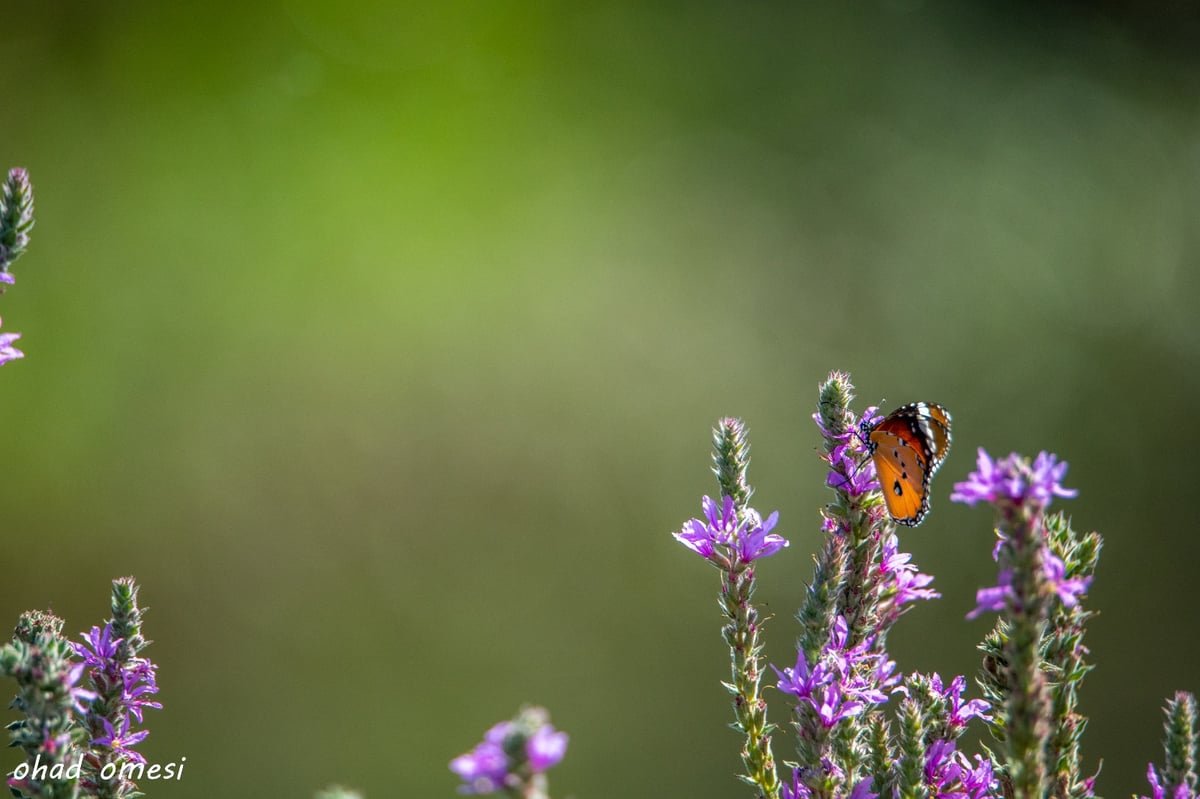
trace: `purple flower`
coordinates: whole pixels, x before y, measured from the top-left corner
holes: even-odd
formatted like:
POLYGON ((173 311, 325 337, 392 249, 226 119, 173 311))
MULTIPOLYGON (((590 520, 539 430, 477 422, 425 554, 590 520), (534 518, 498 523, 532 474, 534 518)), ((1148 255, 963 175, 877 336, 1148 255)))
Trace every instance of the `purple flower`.
POLYGON ((924 770, 926 783, 936 791, 939 796, 943 794, 941 788, 956 781, 961 770, 954 757, 956 745, 954 741, 939 739, 933 742, 926 750, 926 761, 924 770))
POLYGON ((1065 498, 1073 498, 1078 495, 1078 491, 1074 489, 1066 489, 1061 484, 1061 480, 1065 475, 1068 468, 1067 462, 1058 460, 1056 455, 1041 450, 1035 459, 1032 468, 1032 473, 1029 483, 1030 494, 1039 505, 1047 506, 1055 495, 1065 498))
POLYGON ((1000 796, 998 783, 994 775, 993 764, 990 759, 978 755, 974 756, 976 763, 973 769, 963 755, 959 752, 959 757, 963 767, 959 776, 963 789, 969 799, 983 799, 1000 796))
MULTIPOLYGON (((1065 563, 1047 547, 1043 545, 1042 553, 1043 574, 1045 578, 1045 589, 1059 598, 1065 607, 1074 607, 1090 585, 1092 577, 1065 578, 1065 563)), ((1005 610, 1015 598, 1013 586, 1013 569, 1007 568, 1001 570, 998 576, 998 585, 977 590, 977 607, 967 615, 967 619, 973 619, 985 612, 1005 610)))
POLYGON ((802 779, 803 770, 793 767, 792 774, 791 784, 782 783, 781 786, 782 799, 808 799, 811 795, 811 791, 804 783, 802 779))
POLYGON ((162 709, 161 703, 148 699, 150 695, 157 693, 158 689, 156 682, 155 665, 148 660, 136 659, 127 665, 121 674, 122 680, 122 701, 128 711, 134 715, 140 724, 143 720, 142 712, 144 708, 162 709))
POLYGON ((996 791, 998 786, 994 776, 992 762, 976 754, 974 767, 962 753, 957 751, 955 741, 939 739, 931 743, 926 752, 925 778, 932 796, 942 799, 986 799, 999 795, 996 791))
POLYGON ((479 744, 470 752, 453 759, 449 767, 465 782, 458 790, 465 794, 484 794, 498 791, 504 784, 507 773, 508 758, 499 744, 485 741, 479 744))
POLYGON ((95 701, 97 694, 78 685, 85 669, 85 663, 76 663, 63 677, 64 684, 72 701, 72 708, 78 713, 82 714, 86 712, 85 702, 95 701))
POLYGON ((987 712, 991 707, 985 700, 977 699, 963 702, 963 694, 966 689, 966 678, 961 675, 955 676, 948 685, 944 684, 939 674, 935 672, 927 678, 919 673, 914 673, 912 677, 917 687, 928 681, 927 689, 930 695, 939 698, 945 706, 944 722, 955 732, 955 738, 972 718, 987 720, 991 719, 987 712))
POLYGON ((963 702, 962 695, 966 688, 965 676, 957 675, 943 691, 940 675, 935 673, 931 681, 933 688, 941 693, 942 698, 948 702, 950 707, 948 718, 951 724, 959 727, 964 726, 971 718, 979 718, 986 721, 991 718, 986 712, 991 708, 985 700, 976 699, 963 702))
POLYGON ((1144 799, 1164 799, 1165 793, 1164 789, 1159 779, 1153 764, 1148 764, 1147 778, 1151 787, 1151 796, 1141 798, 1144 799))
POLYGON ((720 506, 710 497, 706 496, 701 500, 705 519, 694 518, 685 523, 681 531, 672 534, 675 538, 690 549, 724 569, 730 566, 730 555, 736 555, 735 563, 748 564, 757 559, 774 554, 790 544, 781 536, 771 532, 778 522, 778 512, 773 512, 765 522, 754 509, 748 507, 739 521, 733 498, 729 496, 724 497, 720 506))
POLYGON ((830 472, 826 479, 826 486, 845 492, 852 497, 857 497, 871 490, 876 490, 879 486, 873 461, 866 457, 869 448, 867 444, 869 432, 881 418, 875 413, 876 408, 872 406, 866 409, 858 421, 854 422, 842 435, 831 435, 823 426, 818 415, 814 413, 814 419, 825 438, 838 443, 823 458, 830 464, 830 472))
POLYGON ((898 538, 894 533, 885 538, 880 564, 880 572, 885 577, 884 584, 891 583, 894 596, 892 600, 894 608, 898 609, 914 601, 921 599, 933 599, 942 596, 935 590, 926 587, 933 581, 933 576, 917 572, 917 567, 910 562, 912 557, 910 553, 900 553, 898 549, 899 543, 898 538))
MULTIPOLYGON (((1151 787, 1151 797, 1140 797, 1140 799, 1167 799, 1166 793, 1166 789, 1162 784, 1160 779, 1153 765, 1149 764, 1147 772, 1147 778, 1151 787)), ((1170 798, 1171 799, 1196 799, 1197 794, 1192 792, 1186 782, 1182 782, 1175 787, 1170 798)))
POLYGON ((1012 585, 1013 573, 1012 569, 1002 569, 998 576, 998 583, 995 587, 984 588, 977 591, 977 607, 966 615, 968 619, 975 619, 984 612, 997 611, 1003 611, 1015 597, 1012 585))
POLYGON ((128 716, 123 716, 120 720, 120 727, 119 732, 107 718, 101 718, 106 734, 93 739, 90 743, 107 747, 114 754, 128 759, 137 763, 145 763, 145 757, 131 748, 146 738, 149 733, 145 730, 134 732, 130 730, 128 716))
POLYGON ((852 497, 857 497, 870 490, 879 488, 873 460, 863 460, 864 448, 850 444, 839 444, 833 448, 827 457, 831 469, 826 479, 826 485, 837 490, 844 491, 852 497))
POLYGON ((733 497, 724 497, 720 508, 711 497, 705 496, 702 500, 702 509, 705 516, 704 520, 694 518, 685 523, 681 531, 673 534, 678 541, 707 559, 713 559, 716 545, 727 546, 737 523, 733 497))
POLYGON ((979 447, 976 470, 970 473, 966 481, 955 484, 950 500, 973 505, 980 500, 995 504, 1001 500, 1019 503, 1028 501, 1042 508, 1048 506, 1054 495, 1069 498, 1077 495, 1077 491, 1064 488, 1060 482, 1067 470, 1067 463, 1044 451, 1039 454, 1031 465, 1028 460, 1014 453, 1002 460, 993 460, 984 449, 979 447))
POLYGON ((560 731, 556 731, 552 725, 546 724, 536 730, 526 743, 526 752, 531 770, 535 773, 543 772, 559 763, 564 757, 568 742, 568 735, 560 731))
POLYGON ((85 665, 91 667, 105 668, 111 661, 116 659, 122 639, 112 637, 112 626, 109 622, 103 629, 93 626, 89 634, 81 634, 87 644, 71 643, 72 647, 78 656, 82 658, 85 665))
POLYGON ((22 335, 19 333, 4 333, 0 335, 0 366, 10 361, 23 358, 24 354, 12 345, 22 335))
POLYGON ((1043 553, 1044 574, 1051 591, 1059 597, 1065 607, 1072 607, 1078 604, 1079 596, 1085 592, 1092 581, 1092 577, 1080 577, 1064 579, 1066 570, 1064 562, 1047 548, 1043 553))
POLYGON ((859 781, 852 789, 848 799, 877 799, 879 794, 870 792, 871 784, 872 780, 868 778, 859 781))
POLYGON ((789 542, 781 536, 770 532, 777 524, 779 515, 778 511, 773 511, 764 523, 757 512, 749 508, 746 513, 746 522, 735 535, 737 551, 742 562, 749 563, 757 559, 775 554, 782 548, 789 546, 789 542))

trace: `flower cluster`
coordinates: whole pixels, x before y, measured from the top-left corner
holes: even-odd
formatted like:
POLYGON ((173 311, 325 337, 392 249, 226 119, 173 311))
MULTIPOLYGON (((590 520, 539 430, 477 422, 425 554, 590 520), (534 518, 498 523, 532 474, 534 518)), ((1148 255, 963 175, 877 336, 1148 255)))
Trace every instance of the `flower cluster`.
MULTIPOLYGON (((1081 595, 1085 594, 1092 580, 1091 576, 1067 578, 1063 560, 1048 549, 1042 552, 1042 574, 1047 592, 1057 597, 1065 607, 1073 607, 1078 604, 1081 595)), ((1016 601, 1013 586, 1014 571, 1010 568, 1004 568, 999 571, 997 585, 979 589, 976 596, 977 607, 967 614, 967 619, 974 619, 985 612, 1001 611, 1016 601)))
POLYGON ((929 795, 938 799, 986 799, 999 796, 998 785, 992 761, 980 755, 974 755, 974 763, 958 749, 954 740, 937 739, 926 750, 924 773, 929 795))
POLYGON ((933 576, 919 572, 915 565, 911 563, 912 554, 899 552, 899 539, 894 532, 884 538, 883 549, 878 568, 879 580, 882 595, 881 600, 886 606, 886 623, 893 623, 910 603, 918 600, 939 598, 941 594, 937 591, 927 587, 933 582, 933 576))
POLYGON ((524 708, 515 719, 498 723, 485 733, 484 740, 471 751, 452 760, 449 767, 464 781, 459 789, 462 794, 486 794, 503 790, 527 797, 544 793, 543 772, 562 761, 568 742, 568 734, 556 730, 549 722, 548 714, 543 708, 524 708))
POLYGON ((966 689, 965 677, 958 675, 946 685, 937 672, 929 676, 915 673, 909 677, 903 689, 906 695, 916 699, 929 708, 929 717, 936 722, 936 728, 932 731, 935 737, 948 738, 957 738, 972 719, 991 720, 989 702, 980 699, 964 700, 963 695, 966 689))
MULTIPOLYGON (((1004 507, 1025 506, 1033 517, 1038 517, 1054 496, 1075 497, 1078 491, 1063 487, 1061 482, 1069 465, 1051 453, 1041 452, 1032 462, 1014 453, 1001 460, 994 460, 982 447, 978 451, 977 468, 964 482, 956 483, 950 499, 970 505, 983 501, 1004 507)), ((1058 598, 1065 607, 1074 607, 1087 590, 1092 580, 1091 576, 1069 576, 1063 559, 1054 553, 1042 534, 1039 541, 1035 561, 1039 566, 1036 583, 1040 593, 1058 598)), ((967 615, 973 619, 985 612, 1005 610, 1019 601, 1014 585, 1014 576, 1018 571, 1011 557, 1004 557, 1013 547, 1008 535, 1001 529, 999 541, 993 551, 993 560, 1003 560, 996 585, 978 590, 976 608, 967 615)))
POLYGON ((143 708, 161 709, 162 704, 149 698, 159 690, 156 683, 156 666, 150 661, 140 657, 122 658, 120 646, 125 640, 113 637, 113 624, 110 620, 103 629, 92 627, 90 633, 82 635, 85 644, 73 644, 76 653, 87 667, 98 696, 105 698, 109 711, 95 716, 104 729, 104 734, 92 740, 93 744, 107 748, 118 758, 144 763, 144 757, 132 748, 148 735, 148 730, 132 731, 131 718, 143 723, 143 708))
POLYGON ((848 627, 845 619, 839 616, 825 647, 815 663, 810 664, 803 649, 799 649, 795 666, 781 670, 772 666, 779 677, 778 689, 795 697, 814 711, 823 726, 830 728, 842 721, 858 715, 870 706, 886 702, 890 691, 898 687, 901 677, 894 672, 895 663, 887 659, 884 653, 873 650, 873 642, 868 641, 853 645, 849 642, 848 627))
POLYGON ((826 479, 827 486, 857 499, 870 491, 878 491, 879 485, 874 464, 868 457, 867 434, 882 418, 876 406, 870 406, 857 418, 831 420, 818 411, 812 417, 822 435, 828 442, 826 454, 822 456, 829 466, 829 473, 826 479))
POLYGON ((758 559, 770 556, 789 545, 788 541, 778 534, 771 532, 777 524, 779 513, 775 511, 764 521, 754 508, 748 508, 739 517, 733 497, 725 496, 720 506, 711 498, 706 496, 701 500, 705 519, 694 518, 685 523, 682 530, 672 534, 679 542, 721 568, 728 569, 747 565, 758 559))
POLYGON ((1074 498, 1078 491, 1064 488, 1060 482, 1065 475, 1068 465, 1053 454, 1041 451, 1032 463, 1013 452, 1003 460, 995 460, 982 448, 978 448, 977 468, 965 481, 955 484, 950 500, 972 505, 980 501, 996 504, 1005 501, 1018 504, 1029 502, 1043 509, 1048 506, 1054 496, 1074 498))

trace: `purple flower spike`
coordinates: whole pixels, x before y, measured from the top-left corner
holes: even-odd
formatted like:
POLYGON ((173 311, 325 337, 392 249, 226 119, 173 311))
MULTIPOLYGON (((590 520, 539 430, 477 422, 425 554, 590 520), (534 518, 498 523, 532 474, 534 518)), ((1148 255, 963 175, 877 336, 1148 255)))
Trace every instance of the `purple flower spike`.
POLYGON ((1076 490, 1064 488, 1060 482, 1065 475, 1068 465, 1052 454, 1041 451, 1032 464, 1014 452, 1003 460, 993 460, 986 450, 979 448, 976 470, 968 475, 968 480, 955 484, 950 500, 972 505, 980 501, 994 503, 1008 501, 1019 503, 1028 501, 1042 508, 1047 507, 1054 496, 1069 498, 1078 495, 1076 490))
POLYGON ((131 727, 131 718, 142 724, 144 708, 162 709, 162 705, 151 697, 158 692, 155 665, 150 661, 127 652, 123 655, 125 639, 114 635, 112 620, 102 628, 92 627, 89 633, 81 634, 85 643, 73 643, 72 647, 88 671, 97 696, 103 700, 98 706, 105 708, 107 715, 99 715, 94 705, 86 720, 93 735, 92 744, 110 749, 110 756, 144 764, 144 757, 132 748, 146 738, 148 730, 134 731, 131 727))

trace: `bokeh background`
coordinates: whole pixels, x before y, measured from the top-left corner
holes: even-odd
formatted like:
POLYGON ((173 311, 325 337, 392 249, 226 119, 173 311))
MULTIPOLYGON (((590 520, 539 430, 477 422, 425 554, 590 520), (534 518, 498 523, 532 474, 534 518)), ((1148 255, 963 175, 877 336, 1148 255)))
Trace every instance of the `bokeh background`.
POLYGON ((1053 450, 1069 461, 1075 526, 1105 535, 1089 640, 1098 667, 1085 685, 1086 755, 1106 797, 1145 791, 1145 762, 1161 759, 1161 703, 1174 689, 1200 690, 1196 587, 1200 257, 1200 37, 1187 5, 892 2, 858 4, 373 2, 0 4, 5 81, 0 166, 26 165, 36 186, 38 228, 0 310, 28 357, 3 369, 3 613, 50 606, 77 632, 105 620, 110 578, 131 573, 141 581, 165 709, 151 714, 145 752, 153 762, 188 759, 183 781, 146 786, 152 796, 306 796, 335 781, 381 797, 454 795, 447 762, 526 701, 548 705, 572 747, 551 781, 557 797, 745 796, 727 697, 715 572, 669 537, 716 487, 708 471, 710 426, 723 414, 750 424, 758 508, 779 511, 793 547, 762 565, 759 596, 770 613, 767 657, 788 664, 826 492, 811 417, 817 383, 834 367, 852 372, 863 404, 941 401, 955 414, 955 447, 935 484, 932 516, 902 541, 945 596, 910 613, 890 639, 901 668, 974 675, 988 619, 964 621, 978 587, 994 582, 989 512, 947 502, 981 445, 995 452, 1053 450))

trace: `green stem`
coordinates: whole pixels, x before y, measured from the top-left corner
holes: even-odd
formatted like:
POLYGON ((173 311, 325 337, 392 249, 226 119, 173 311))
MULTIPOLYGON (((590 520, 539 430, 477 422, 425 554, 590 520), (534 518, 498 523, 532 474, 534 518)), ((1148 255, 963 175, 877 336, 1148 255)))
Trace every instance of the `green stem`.
POLYGON ((1046 595, 1043 589, 1042 538, 1040 512, 1026 505, 1004 504, 1000 510, 1000 530, 1007 540, 1005 551, 1012 573, 1011 628, 1005 648, 1008 685, 1012 687, 1007 698, 1007 737, 1009 771, 1016 799, 1045 799, 1048 795, 1046 745, 1050 735, 1050 696, 1042 666, 1041 645, 1046 615, 1046 595))

